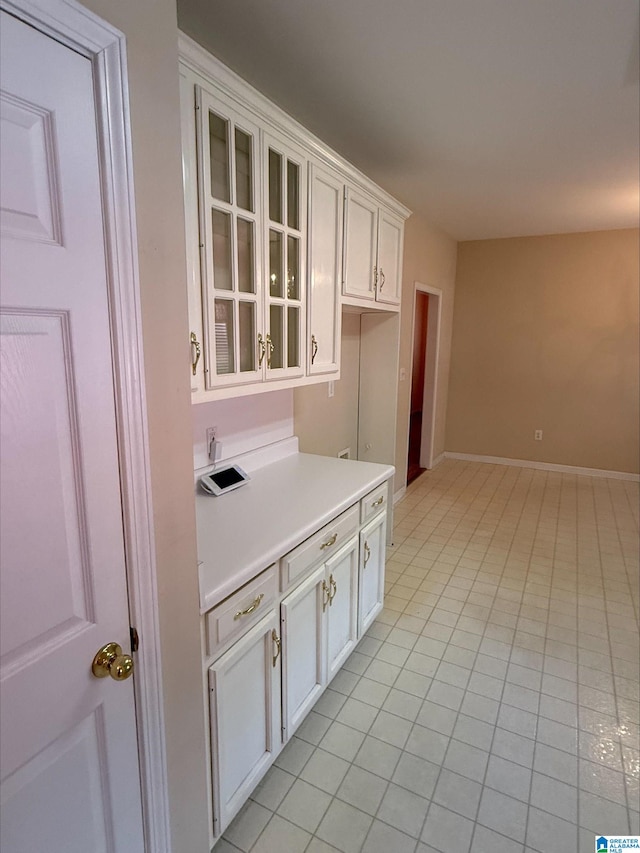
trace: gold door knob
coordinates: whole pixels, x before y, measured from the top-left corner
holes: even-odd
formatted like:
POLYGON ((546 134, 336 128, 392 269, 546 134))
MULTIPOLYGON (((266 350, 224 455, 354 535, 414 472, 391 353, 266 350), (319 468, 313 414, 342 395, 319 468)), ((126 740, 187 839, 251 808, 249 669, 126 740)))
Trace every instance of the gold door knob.
POLYGON ((128 678, 132 674, 134 666, 134 662, 131 656, 123 653, 121 646, 116 643, 109 643, 100 649, 95 656, 92 663, 92 672, 95 677, 100 678, 106 677, 110 675, 115 681, 122 681, 128 678))

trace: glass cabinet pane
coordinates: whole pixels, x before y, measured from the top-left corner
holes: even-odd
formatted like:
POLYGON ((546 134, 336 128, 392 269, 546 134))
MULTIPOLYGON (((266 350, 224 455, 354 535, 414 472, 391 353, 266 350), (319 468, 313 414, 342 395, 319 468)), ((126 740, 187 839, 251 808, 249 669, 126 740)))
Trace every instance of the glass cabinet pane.
POLYGON ((209 116, 209 153, 210 161, 211 193, 213 197, 230 203, 229 158, 229 122, 210 111, 209 116))
POLYGON ((299 174, 300 170, 298 165, 288 160, 287 165, 287 225, 291 228, 299 230, 299 174))
POLYGON ((256 362, 255 350, 256 341, 255 320, 256 306, 255 302, 240 301, 238 307, 239 331, 239 357, 240 363, 239 367, 241 372, 254 371, 256 368, 255 360, 256 362))
POLYGON ((282 173, 282 159, 281 155, 269 148, 268 167, 269 211, 269 217, 273 222, 283 223, 282 173))
POLYGON ((213 259, 214 281, 214 289, 219 290, 232 290, 231 243, 231 215, 213 208, 212 215, 213 259))
POLYGON ((284 336, 284 307, 281 305, 270 305, 270 328, 269 332, 271 341, 270 354, 268 360, 268 364, 270 368, 282 368, 284 364, 284 350, 283 346, 284 336))
POLYGON ((254 211, 253 200, 252 157, 252 138, 251 136, 236 128, 235 133, 236 191, 236 202, 239 207, 245 210, 254 211))
POLYGON ((269 292, 272 297, 283 297, 283 234, 270 228, 269 233, 269 292))
POLYGON ((300 365, 300 309, 297 307, 289 306, 287 310, 288 331, 287 344, 287 367, 296 367, 300 365))
POLYGON ((216 370, 218 374, 226 374, 233 373, 235 369, 234 348, 234 325, 233 321, 234 305, 233 300, 223 299, 215 299, 215 318, 214 326, 215 332, 216 370))
POLYGON ((287 236, 287 297, 297 300, 300 299, 300 282, 299 241, 297 237, 287 236))
POLYGON ((237 222, 237 243, 238 265, 238 291, 245 293, 255 293, 254 256, 254 223, 238 217, 237 222))

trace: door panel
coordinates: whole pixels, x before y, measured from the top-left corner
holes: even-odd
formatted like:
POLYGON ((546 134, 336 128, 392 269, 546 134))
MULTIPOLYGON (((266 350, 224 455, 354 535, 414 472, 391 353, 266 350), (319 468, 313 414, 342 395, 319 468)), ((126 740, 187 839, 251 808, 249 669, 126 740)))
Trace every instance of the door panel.
POLYGON ((323 582, 325 578, 324 564, 282 601, 281 608, 283 650, 283 741, 288 740, 324 688, 324 642, 323 599, 323 582))
POLYGON ((333 678, 355 646, 357 635, 357 593, 358 571, 358 540, 356 536, 326 564, 326 571, 331 589, 332 598, 327 611, 327 683, 333 678))
POLYGON ((243 637, 209 669, 214 805, 214 835, 222 833, 273 761, 280 748, 280 662, 274 658, 276 648, 272 634, 278 631, 278 620, 273 610, 243 637))
POLYGON ((358 614, 358 637, 362 636, 382 609, 384 593, 385 553, 385 542, 387 513, 383 512, 363 528, 360 533, 359 601, 358 614))
POLYGON ((2 655, 0 661, 2 764, 2 851, 8 853, 45 849, 50 853, 80 850, 143 851, 143 843, 133 681, 97 680, 91 673, 92 658, 101 646, 116 641, 128 652, 129 626, 102 209, 92 68, 89 60, 3 12, 1 29, 2 113, 1 257, 3 282, 0 309, 0 435, 3 463, 0 467, 0 582, 2 655))
POLYGON ((308 374, 338 373, 340 362, 340 314, 338 301, 341 274, 343 227, 342 222, 343 200, 343 184, 314 165, 310 166, 309 273, 309 341, 308 374))
POLYGON ((347 188, 345 207, 345 251, 343 285, 343 294, 373 301, 375 300, 374 271, 376 264, 377 236, 377 206, 373 200, 354 192, 351 188, 347 188))
POLYGON ((382 209, 379 214, 378 231, 378 280, 377 301, 394 305, 400 304, 403 233, 403 222, 382 209))

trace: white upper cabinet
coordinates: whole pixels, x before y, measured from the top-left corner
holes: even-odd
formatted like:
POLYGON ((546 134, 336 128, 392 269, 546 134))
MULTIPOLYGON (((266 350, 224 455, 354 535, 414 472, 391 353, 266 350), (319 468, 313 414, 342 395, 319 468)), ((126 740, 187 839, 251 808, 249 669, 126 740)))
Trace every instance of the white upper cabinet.
POLYGON ((264 209, 266 257, 267 270, 265 294, 265 341, 260 343, 260 358, 264 357, 267 380, 302 377, 305 373, 303 360, 306 323, 305 311, 306 303, 306 158, 304 152, 265 134, 264 139, 264 170, 266 177, 266 187, 264 209))
POLYGON ((200 214, 203 342, 204 350, 204 382, 206 390, 229 385, 260 381, 264 374, 259 341, 266 338, 263 300, 261 238, 259 128, 220 99, 198 86, 196 93, 200 214))
POLYGON ((196 403, 340 378, 341 303, 396 310, 399 300, 403 221, 410 213, 190 39, 180 34, 180 82, 188 294, 192 401, 196 403))
POLYGON ((401 275, 404 220, 389 210, 380 206, 373 198, 348 186, 345 195, 345 243, 342 292, 344 304, 348 304, 375 307, 375 303, 382 303, 388 311, 399 307, 401 291, 401 275))
POLYGON ((309 375, 338 375, 340 367, 340 305, 339 298, 342 268, 343 210, 344 184, 340 177, 314 163, 310 165, 309 176, 309 273, 308 346, 307 367, 309 375))

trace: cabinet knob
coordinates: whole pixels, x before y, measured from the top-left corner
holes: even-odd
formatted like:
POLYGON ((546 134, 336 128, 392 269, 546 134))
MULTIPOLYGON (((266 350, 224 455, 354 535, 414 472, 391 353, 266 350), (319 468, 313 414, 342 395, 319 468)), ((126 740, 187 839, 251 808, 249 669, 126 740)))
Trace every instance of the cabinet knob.
POLYGON ((192 375, 195 376, 196 374, 196 369, 201 356, 201 347, 194 332, 191 332, 190 337, 190 341, 192 349, 192 375))
POLYGON ((273 667, 275 667, 278 659, 281 653, 281 641, 277 634, 276 630, 274 628, 272 631, 272 640, 276 648, 276 651, 272 659, 273 667))
POLYGON ((337 584, 335 580, 332 575, 330 575, 329 584, 329 605, 331 606, 336 594, 337 590, 337 584))
POLYGON ((380 505, 384 502, 384 496, 380 496, 376 501, 372 502, 371 507, 374 508, 380 505))
POLYGON ((258 366, 261 367, 266 353, 266 343, 261 333, 258 333, 258 351, 259 349, 258 358, 258 366))

